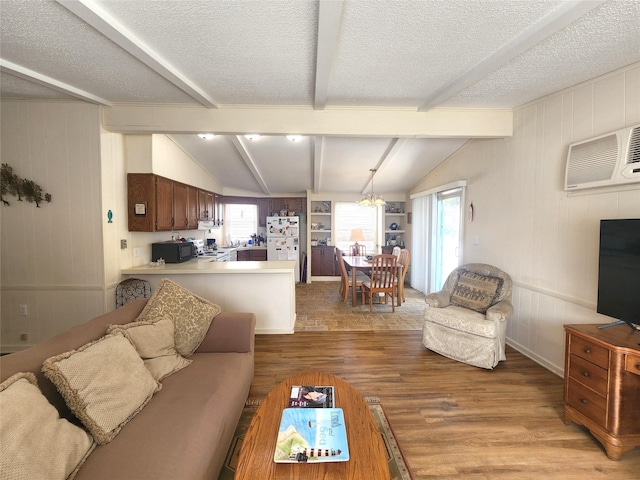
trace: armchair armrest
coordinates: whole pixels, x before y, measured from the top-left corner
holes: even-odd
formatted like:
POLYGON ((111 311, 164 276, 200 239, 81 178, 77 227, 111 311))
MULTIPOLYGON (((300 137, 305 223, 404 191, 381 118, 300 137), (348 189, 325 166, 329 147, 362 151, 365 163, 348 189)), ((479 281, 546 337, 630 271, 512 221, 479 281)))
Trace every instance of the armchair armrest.
POLYGON ((251 313, 237 312, 222 312, 214 318, 204 339, 196 351, 196 353, 214 353, 233 352, 246 353, 253 352, 254 348, 254 336, 256 319, 255 314, 251 313))
POLYGON ((429 306, 439 308, 444 308, 450 304, 450 294, 446 291, 442 290, 440 291, 431 293, 425 296, 425 303, 429 306))
POLYGON ((502 300, 492 306, 487 310, 486 315, 487 320, 496 321, 505 321, 513 312, 513 307, 511 302, 507 300, 502 300))

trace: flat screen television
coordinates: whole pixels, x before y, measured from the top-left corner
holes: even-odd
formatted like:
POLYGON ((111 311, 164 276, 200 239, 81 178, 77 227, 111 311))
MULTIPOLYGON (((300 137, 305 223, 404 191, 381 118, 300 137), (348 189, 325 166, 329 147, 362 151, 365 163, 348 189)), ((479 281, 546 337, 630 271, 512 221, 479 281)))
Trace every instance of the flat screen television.
POLYGON ((615 219, 611 220, 601 220, 600 229, 598 288, 597 312, 610 317, 623 321, 633 327, 640 329, 640 219, 615 219))

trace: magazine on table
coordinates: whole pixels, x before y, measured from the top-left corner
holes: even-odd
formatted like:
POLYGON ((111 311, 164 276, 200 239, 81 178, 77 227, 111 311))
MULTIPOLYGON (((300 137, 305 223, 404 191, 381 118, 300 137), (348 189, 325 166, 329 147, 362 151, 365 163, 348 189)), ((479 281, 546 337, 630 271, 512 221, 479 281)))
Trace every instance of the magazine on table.
POLYGON ((334 390, 333 386, 292 386, 289 400, 288 407, 305 408, 334 408, 335 404, 334 402, 335 398, 334 390))
POLYGON ((274 456, 275 463, 326 462, 343 462, 349 460, 349 454, 343 410, 339 408, 323 408, 317 409, 295 408, 287 408, 283 410, 274 456))

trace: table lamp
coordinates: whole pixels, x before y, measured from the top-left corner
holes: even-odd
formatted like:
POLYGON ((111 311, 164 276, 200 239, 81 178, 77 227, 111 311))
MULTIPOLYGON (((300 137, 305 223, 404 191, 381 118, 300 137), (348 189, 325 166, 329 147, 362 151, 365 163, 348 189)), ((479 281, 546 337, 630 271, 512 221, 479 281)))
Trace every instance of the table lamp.
POLYGON ((349 239, 351 242, 355 242, 354 246, 354 250, 358 253, 358 241, 360 241, 364 242, 365 240, 364 234, 362 228, 356 228, 351 230, 349 239))

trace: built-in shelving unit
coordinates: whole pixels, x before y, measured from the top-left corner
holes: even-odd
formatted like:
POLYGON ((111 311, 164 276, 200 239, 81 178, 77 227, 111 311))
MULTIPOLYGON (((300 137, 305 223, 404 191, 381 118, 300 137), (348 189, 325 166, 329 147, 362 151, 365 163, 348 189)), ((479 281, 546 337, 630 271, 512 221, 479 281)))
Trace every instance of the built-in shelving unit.
POLYGON ((385 246, 395 246, 397 245, 403 247, 405 243, 404 235, 406 231, 407 216, 404 202, 388 202, 385 211, 384 219, 385 223, 385 246))
POLYGON ((310 235, 312 246, 326 245, 331 242, 332 230, 332 203, 329 201, 311 201, 311 210, 308 214, 309 220, 310 235))

